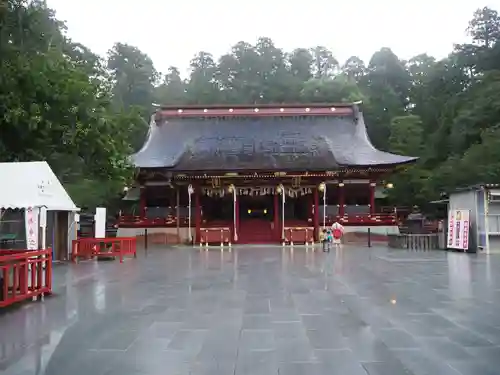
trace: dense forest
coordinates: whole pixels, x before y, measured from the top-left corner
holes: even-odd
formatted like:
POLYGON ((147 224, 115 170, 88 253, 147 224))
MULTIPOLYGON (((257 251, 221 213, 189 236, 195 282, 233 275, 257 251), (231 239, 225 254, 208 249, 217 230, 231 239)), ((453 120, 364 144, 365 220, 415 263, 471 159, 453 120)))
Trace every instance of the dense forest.
POLYGON ((90 49, 67 37, 65 27, 43 1, 0 0, 0 161, 47 160, 80 205, 92 206, 106 202, 117 194, 132 176, 133 170, 126 162, 128 156, 142 144, 155 103, 171 104, 272 103, 309 102, 349 102, 361 100, 370 136, 377 148, 403 154, 421 157, 416 165, 400 171, 391 179, 395 187, 390 192, 391 202, 401 205, 424 204, 454 187, 481 182, 500 182, 500 18, 496 11, 488 8, 479 9, 472 15, 468 26, 464 25, 470 37, 470 43, 456 45, 445 59, 438 60, 424 53, 403 61, 386 46, 376 51, 367 63, 354 56, 340 63, 327 48, 321 46, 284 51, 263 36, 253 44, 238 41, 229 53, 217 59, 208 52, 199 52, 190 62, 191 72, 187 79, 182 78, 177 67, 171 67, 165 75, 157 71, 152 60, 138 48, 117 42, 105 57, 97 56, 90 49))

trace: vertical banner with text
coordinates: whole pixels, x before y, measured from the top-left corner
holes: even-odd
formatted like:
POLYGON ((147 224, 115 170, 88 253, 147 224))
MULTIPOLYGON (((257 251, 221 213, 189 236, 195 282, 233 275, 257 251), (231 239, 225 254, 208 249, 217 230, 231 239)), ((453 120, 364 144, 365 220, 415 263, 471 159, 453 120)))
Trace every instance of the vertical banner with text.
POLYGON ((450 210, 448 216, 448 229, 447 244, 447 248, 451 249, 468 250, 469 242, 470 210, 450 210))
POLYGON ((105 238, 106 236, 106 208, 102 207, 98 207, 96 208, 95 221, 95 238, 105 238))
POLYGON ((26 241, 26 245, 28 250, 38 250, 38 241, 39 209, 30 207, 25 209, 25 221, 26 241))

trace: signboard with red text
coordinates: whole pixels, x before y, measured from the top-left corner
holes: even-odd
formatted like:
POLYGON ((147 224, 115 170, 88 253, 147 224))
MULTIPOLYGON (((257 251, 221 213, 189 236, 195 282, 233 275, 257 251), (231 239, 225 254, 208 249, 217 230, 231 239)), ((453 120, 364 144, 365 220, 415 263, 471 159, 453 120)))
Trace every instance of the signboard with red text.
POLYGON ((39 219, 39 209, 35 207, 29 207, 25 209, 25 223, 27 250, 38 250, 38 241, 39 219))
POLYGON ((447 248, 452 249, 467 250, 469 246, 469 242, 470 210, 450 210, 448 216, 448 229, 447 244, 447 248))

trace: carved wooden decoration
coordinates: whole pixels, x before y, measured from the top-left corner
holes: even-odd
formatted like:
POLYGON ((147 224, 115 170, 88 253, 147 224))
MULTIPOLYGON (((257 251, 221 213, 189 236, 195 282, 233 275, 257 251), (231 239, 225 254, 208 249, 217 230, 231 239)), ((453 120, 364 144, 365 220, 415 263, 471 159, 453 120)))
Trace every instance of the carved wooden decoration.
POLYGON ((292 180, 292 186, 293 188, 297 188, 300 187, 301 181, 301 177, 299 176, 295 177, 293 177, 292 180))
POLYGON ((220 177, 213 177, 211 180, 211 184, 212 188, 220 188, 221 186, 221 181, 220 177))

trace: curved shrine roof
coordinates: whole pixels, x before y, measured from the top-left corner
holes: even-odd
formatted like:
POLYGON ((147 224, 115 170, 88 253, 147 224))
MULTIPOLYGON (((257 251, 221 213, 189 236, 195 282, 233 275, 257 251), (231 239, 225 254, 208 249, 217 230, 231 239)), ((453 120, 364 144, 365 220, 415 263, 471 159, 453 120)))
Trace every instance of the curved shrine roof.
POLYGON ((175 171, 189 171, 290 170, 324 171, 344 167, 394 166, 415 161, 415 157, 401 156, 377 150, 368 138, 362 114, 355 107, 343 105, 337 111, 330 106, 304 108, 290 107, 281 108, 263 107, 259 110, 252 107, 234 107, 235 109, 221 107, 217 110, 196 108, 192 110, 161 110, 152 118, 149 135, 142 149, 131 157, 135 166, 141 168, 169 168, 175 171))

